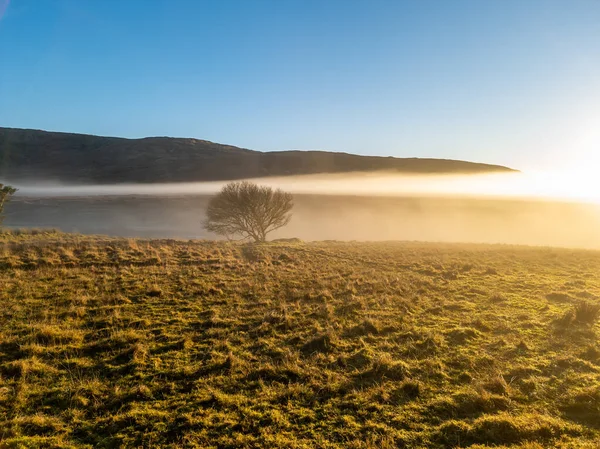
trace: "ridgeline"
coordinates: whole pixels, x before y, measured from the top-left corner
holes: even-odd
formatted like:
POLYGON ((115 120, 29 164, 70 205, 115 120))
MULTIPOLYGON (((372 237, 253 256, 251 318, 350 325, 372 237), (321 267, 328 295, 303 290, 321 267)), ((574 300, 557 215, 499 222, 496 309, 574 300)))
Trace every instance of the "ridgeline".
POLYGON ((512 170, 502 166, 443 159, 403 158, 366 156, 320 151, 284 151, 262 152, 190 138, 155 137, 132 139, 0 127, 0 178, 12 182, 34 180, 55 181, 70 184, 91 184, 184 182, 229 180, 275 176, 380 171, 421 174, 507 172, 512 170))

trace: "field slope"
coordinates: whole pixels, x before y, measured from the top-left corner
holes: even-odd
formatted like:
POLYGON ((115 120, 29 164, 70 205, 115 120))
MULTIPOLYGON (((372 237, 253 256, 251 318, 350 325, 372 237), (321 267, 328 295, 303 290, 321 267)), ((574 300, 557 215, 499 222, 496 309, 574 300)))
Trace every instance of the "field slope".
POLYGON ((600 295, 600 253, 519 247, 401 243, 273 243, 262 245, 234 245, 222 242, 201 242, 122 240, 49 233, 27 234, 0 234, 0 447, 159 447, 272 448, 513 447, 597 447, 600 430, 600 327, 593 314, 600 295))

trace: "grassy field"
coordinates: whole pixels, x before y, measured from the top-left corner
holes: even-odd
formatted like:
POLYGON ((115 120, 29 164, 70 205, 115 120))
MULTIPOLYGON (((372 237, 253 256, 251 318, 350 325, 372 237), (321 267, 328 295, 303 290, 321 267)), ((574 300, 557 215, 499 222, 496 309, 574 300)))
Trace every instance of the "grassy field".
POLYGON ((201 242, 122 240, 40 232, 0 234, 0 448, 135 447, 295 448, 500 447, 597 447, 600 442, 600 317, 600 253, 523 247, 404 243, 275 243, 256 245, 201 242))

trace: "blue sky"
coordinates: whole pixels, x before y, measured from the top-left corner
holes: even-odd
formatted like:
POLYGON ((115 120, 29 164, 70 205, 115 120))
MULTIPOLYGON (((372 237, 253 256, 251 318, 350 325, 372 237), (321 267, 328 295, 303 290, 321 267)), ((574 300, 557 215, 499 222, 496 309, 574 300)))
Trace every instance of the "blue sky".
POLYGON ((201 138, 260 150, 311 149, 403 157, 440 157, 497 163, 523 168, 576 162, 600 151, 600 75, 600 0, 237 0, 0 0, 0 13, 6 5, 0 24, 0 126, 18 127, 132 137, 163 135, 201 138))

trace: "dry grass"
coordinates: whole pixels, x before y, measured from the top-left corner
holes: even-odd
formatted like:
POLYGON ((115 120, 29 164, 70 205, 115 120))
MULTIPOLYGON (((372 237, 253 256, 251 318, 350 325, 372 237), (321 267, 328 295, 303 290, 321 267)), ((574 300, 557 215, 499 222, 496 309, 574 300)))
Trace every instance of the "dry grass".
POLYGON ((600 433, 600 350, 597 308, 600 294, 600 252, 492 246, 401 243, 277 243, 247 246, 212 242, 147 241, 89 238, 52 232, 1 234, 0 252, 0 447, 219 447, 323 448, 450 447, 596 447, 600 433))

